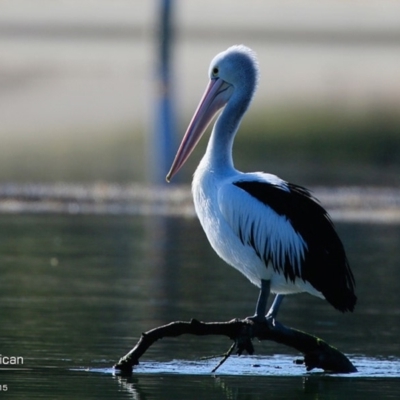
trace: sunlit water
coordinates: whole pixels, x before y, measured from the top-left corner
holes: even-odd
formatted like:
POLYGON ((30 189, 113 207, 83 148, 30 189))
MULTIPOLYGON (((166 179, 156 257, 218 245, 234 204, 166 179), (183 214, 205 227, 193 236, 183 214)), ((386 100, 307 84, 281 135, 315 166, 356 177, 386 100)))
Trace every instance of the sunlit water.
POLYGON ((286 398, 290 399, 397 398, 400 391, 400 289, 399 249, 400 225, 394 224, 337 223, 337 227, 345 245, 357 282, 358 305, 354 314, 341 314, 325 302, 305 294, 286 299, 280 314, 281 322, 317 335, 346 353, 360 371, 350 375, 330 375, 317 371, 306 373, 304 367, 293 363, 301 355, 286 347, 270 342, 255 342, 256 356, 230 357, 215 375, 210 373, 231 343, 224 338, 184 336, 178 339, 166 339, 156 343, 145 355, 131 378, 113 374, 112 365, 134 346, 142 332, 174 320, 188 320, 193 317, 206 321, 222 321, 251 314, 259 291, 237 272, 220 261, 210 248, 196 219, 183 217, 51 215, 1 215, 0 220, 0 255, 1 259, 0 300, 0 355, 8 357, 23 357, 23 365, 0 365, 0 387, 8 389, 0 393, 1 398, 30 399, 201 399, 205 398, 240 399, 286 398))

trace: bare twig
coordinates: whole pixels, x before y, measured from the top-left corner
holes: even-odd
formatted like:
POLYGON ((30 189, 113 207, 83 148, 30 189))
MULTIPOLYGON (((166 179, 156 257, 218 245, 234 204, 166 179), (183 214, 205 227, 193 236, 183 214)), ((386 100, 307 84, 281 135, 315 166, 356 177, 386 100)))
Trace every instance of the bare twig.
POLYGON ((232 353, 236 345, 236 342, 234 342, 229 349, 224 355, 224 356, 218 364, 218 365, 210 372, 215 373, 220 366, 227 360, 232 353))

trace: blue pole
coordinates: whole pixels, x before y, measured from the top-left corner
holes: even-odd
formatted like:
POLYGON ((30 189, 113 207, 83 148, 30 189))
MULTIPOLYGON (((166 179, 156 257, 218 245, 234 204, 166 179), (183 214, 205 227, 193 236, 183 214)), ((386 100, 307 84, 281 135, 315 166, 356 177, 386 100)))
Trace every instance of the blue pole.
POLYGON ((156 111, 154 129, 153 135, 151 143, 150 156, 151 174, 150 179, 152 184, 161 184, 165 183, 165 178, 173 159, 175 147, 174 135, 175 129, 175 120, 171 86, 171 51, 173 40, 172 7, 173 0, 160 0, 160 14, 158 38, 158 61, 156 81, 157 88, 156 111))

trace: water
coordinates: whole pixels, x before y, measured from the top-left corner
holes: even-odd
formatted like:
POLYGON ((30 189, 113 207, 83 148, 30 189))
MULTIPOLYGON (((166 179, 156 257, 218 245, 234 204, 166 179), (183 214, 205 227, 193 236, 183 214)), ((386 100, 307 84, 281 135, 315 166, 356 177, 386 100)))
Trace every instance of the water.
POLYGON ((317 335, 347 354, 360 371, 356 374, 336 376, 316 371, 309 373, 292 361, 300 356, 291 349, 271 342, 255 342, 256 356, 230 357, 214 377, 210 372, 219 361, 218 357, 202 360, 204 356, 219 356, 232 344, 224 338, 184 336, 178 339, 164 339, 150 348, 131 377, 114 376, 112 365, 134 346, 142 332, 174 320, 188 320, 193 317, 206 321, 220 321, 251 315, 259 291, 243 277, 218 259, 210 248, 196 218, 113 215, 0 215, 0 284, 0 354, 4 357, 23 357, 23 365, 0 365, 0 389, 0 398, 15 399, 162 399, 230 399, 297 398, 301 399, 398 398, 400 387, 400 348, 398 344, 400 333, 399 248, 400 224, 336 223, 345 245, 357 282, 358 305, 355 314, 340 314, 325 302, 305 294, 286 299, 280 314, 280 322, 317 335))

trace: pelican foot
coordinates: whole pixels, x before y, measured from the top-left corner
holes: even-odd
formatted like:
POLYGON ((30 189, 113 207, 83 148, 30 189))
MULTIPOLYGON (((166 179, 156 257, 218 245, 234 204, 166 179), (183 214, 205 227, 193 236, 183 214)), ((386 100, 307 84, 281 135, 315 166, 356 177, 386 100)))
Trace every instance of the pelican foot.
POLYGON ((252 316, 246 317, 245 320, 249 320, 257 323, 261 323, 266 322, 266 317, 263 315, 254 315, 252 316))
POLYGON ((269 330, 274 330, 278 329, 282 326, 280 322, 276 320, 274 316, 268 315, 265 316, 261 315, 253 315, 255 316, 250 316, 245 318, 245 320, 248 320, 253 322, 257 324, 266 324, 269 330))

